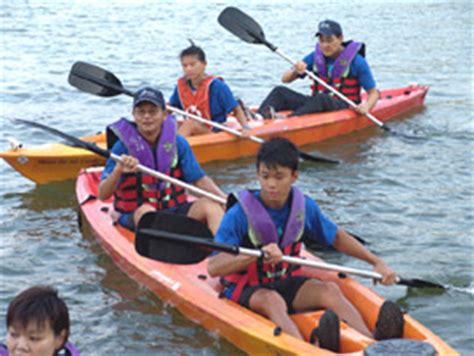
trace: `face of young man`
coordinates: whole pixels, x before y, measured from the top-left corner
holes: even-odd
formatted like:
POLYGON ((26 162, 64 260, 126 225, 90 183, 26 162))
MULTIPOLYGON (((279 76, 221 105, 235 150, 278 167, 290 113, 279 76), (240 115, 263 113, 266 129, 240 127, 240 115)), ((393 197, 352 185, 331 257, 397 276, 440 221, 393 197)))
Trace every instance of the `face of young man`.
POLYGON ((137 125, 138 130, 147 140, 152 141, 156 140, 161 130, 161 126, 165 118, 166 114, 164 110, 160 107, 153 104, 149 102, 142 102, 133 109, 133 113, 135 121, 137 125))
POLYGON ((258 168, 257 175, 261 189, 261 197, 266 206, 273 208, 281 208, 287 200, 293 184, 298 177, 298 171, 293 171, 287 167, 278 166, 271 168, 262 163, 258 168))
POLYGON ((61 347, 64 341, 66 331, 64 329, 57 337, 48 322, 40 325, 35 321, 29 323, 26 328, 21 327, 21 325, 11 325, 8 329, 6 343, 10 356, 53 356, 55 352, 61 347))
POLYGON ((334 58, 338 56, 339 54, 343 49, 342 43, 343 41, 343 36, 337 36, 333 35, 329 36, 323 35, 319 35, 319 42, 322 53, 323 52, 324 56, 334 58))
POLYGON ((181 60, 183 71, 186 78, 192 81, 199 79, 204 73, 207 63, 199 60, 198 56, 194 55, 190 55, 188 56, 184 56, 181 60))

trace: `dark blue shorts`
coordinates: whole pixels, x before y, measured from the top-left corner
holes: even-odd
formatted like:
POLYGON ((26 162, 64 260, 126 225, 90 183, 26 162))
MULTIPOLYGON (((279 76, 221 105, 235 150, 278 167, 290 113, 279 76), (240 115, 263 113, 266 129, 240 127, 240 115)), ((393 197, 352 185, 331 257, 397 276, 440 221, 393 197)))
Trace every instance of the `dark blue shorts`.
MULTIPOLYGON (((193 203, 194 202, 187 202, 171 208, 160 210, 160 212, 172 213, 175 214, 185 216, 187 215, 193 203)), ((127 214, 121 214, 118 221, 119 224, 132 231, 135 231, 135 225, 133 219, 133 213, 129 213, 127 214)))

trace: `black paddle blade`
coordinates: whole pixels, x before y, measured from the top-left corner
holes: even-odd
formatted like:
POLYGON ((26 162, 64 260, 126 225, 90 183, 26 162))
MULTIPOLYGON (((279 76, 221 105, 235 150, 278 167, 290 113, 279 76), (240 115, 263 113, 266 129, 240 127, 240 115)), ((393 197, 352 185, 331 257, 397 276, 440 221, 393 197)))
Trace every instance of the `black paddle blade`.
POLYGON ((106 150, 100 148, 94 143, 84 141, 51 127, 35 122, 29 120, 19 119, 12 119, 13 122, 18 123, 24 124, 30 126, 35 127, 53 134, 57 136, 61 137, 71 143, 75 146, 91 151, 97 154, 106 158, 110 157, 110 152, 106 150))
POLYGON ((436 283, 424 280, 418 279, 406 279, 400 278, 400 281, 396 284, 404 285, 409 287, 420 288, 425 288, 446 289, 443 285, 436 283))
POLYGON ((311 154, 301 151, 299 151, 299 155, 302 159, 314 162, 318 162, 334 164, 338 164, 341 162, 340 161, 323 155, 319 153, 315 154, 316 153, 311 154))
POLYGON ((139 222, 136 234, 135 245, 136 251, 141 255, 151 259, 169 263, 182 264, 195 264, 205 259, 213 250, 204 247, 200 247, 199 242, 212 242, 213 237, 211 231, 202 223, 193 219, 175 214, 155 212, 149 212, 143 216, 139 222), (186 237, 189 237, 188 242, 186 237))
POLYGON ((103 97, 110 97, 125 93, 127 92, 123 87, 120 81, 114 74, 94 65, 88 63, 77 61, 79 62, 74 63, 69 74, 68 81, 71 85, 82 91, 103 97))
POLYGON ((274 52, 277 48, 268 42, 265 38, 264 32, 258 23, 252 18, 240 10, 234 7, 226 7, 221 13, 218 18, 218 23, 230 32, 244 41, 253 44, 264 44, 269 47, 274 52))

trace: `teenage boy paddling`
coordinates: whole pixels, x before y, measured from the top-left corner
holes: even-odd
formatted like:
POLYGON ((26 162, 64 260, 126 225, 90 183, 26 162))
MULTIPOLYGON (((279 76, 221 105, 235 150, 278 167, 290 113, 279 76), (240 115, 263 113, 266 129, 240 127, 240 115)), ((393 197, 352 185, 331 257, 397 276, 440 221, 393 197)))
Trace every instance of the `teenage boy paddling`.
POLYGON ((190 204, 187 200, 187 196, 184 188, 172 185, 137 171, 138 163, 194 185, 219 196, 226 198, 226 196, 209 177, 207 177, 197 161, 186 139, 176 132, 176 122, 174 117, 166 115, 164 99, 160 91, 149 87, 145 87, 138 91, 134 98, 133 107, 134 123, 123 118, 108 127, 108 134, 113 133, 118 139, 113 146, 111 151, 122 158, 123 162, 117 163, 113 159, 108 160, 101 177, 98 195, 99 199, 103 200, 115 195, 114 208, 120 215, 118 222, 122 225, 133 230, 140 219, 147 212, 159 210, 188 216, 207 224, 212 232, 216 231, 224 212, 220 205, 205 198, 200 198, 190 204))
MULTIPOLYGON (((330 245, 339 251, 370 263, 383 277, 381 284, 394 284, 396 276, 395 272, 388 267, 383 260, 374 255, 350 235, 322 214, 318 205, 310 198, 304 195, 293 185, 298 177, 298 151, 294 144, 284 138, 275 138, 262 145, 257 156, 257 175, 261 189, 257 191, 242 191, 237 194, 238 203, 233 205, 226 213, 215 237, 216 242, 253 248, 260 248, 267 254, 263 261, 253 257, 232 255, 221 253, 209 258, 208 269, 210 275, 224 277, 224 296, 269 318, 286 332, 298 338, 302 338, 298 329, 289 317, 289 313, 315 309, 330 309, 335 311, 324 314, 323 319, 333 326, 334 340, 338 340, 338 316, 364 335, 380 339, 401 337, 403 329, 403 318, 399 309, 394 303, 386 302, 380 312, 375 335, 368 329, 359 312, 344 295, 336 284, 302 276, 300 267, 279 262, 283 255, 299 256, 302 242, 311 240, 323 245, 330 245)), ((331 341, 327 342, 319 337, 320 346, 337 351, 338 347, 331 341)))

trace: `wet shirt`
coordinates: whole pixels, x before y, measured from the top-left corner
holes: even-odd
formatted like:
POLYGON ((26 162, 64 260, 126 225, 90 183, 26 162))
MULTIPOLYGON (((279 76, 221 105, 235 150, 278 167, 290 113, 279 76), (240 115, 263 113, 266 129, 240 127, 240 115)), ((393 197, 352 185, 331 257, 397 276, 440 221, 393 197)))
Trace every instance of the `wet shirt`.
MULTIPOLYGON (((337 230, 337 225, 334 223, 322 213, 317 203, 309 197, 305 196, 305 231, 307 238, 324 246, 329 246, 333 244, 337 230)), ((241 205, 237 203, 226 212, 215 236, 215 242, 233 245, 241 245, 244 237, 248 234, 248 222, 241 205)), ((274 209, 265 207, 275 225, 280 239, 283 234, 290 212, 290 199, 289 199, 281 209, 274 209)), ((263 205, 259 191, 252 192, 259 200, 263 205)))
MULTIPOLYGON (((209 90, 209 95, 211 116, 211 120, 219 123, 223 123, 226 121, 227 115, 233 111, 237 106, 238 104, 231 90, 227 84, 220 79, 215 79, 211 84, 209 90)), ((183 109, 179 96, 178 91, 176 86, 172 95, 169 101, 170 106, 176 107, 180 109, 183 109)))

